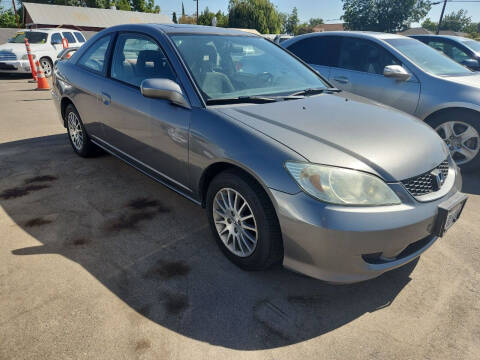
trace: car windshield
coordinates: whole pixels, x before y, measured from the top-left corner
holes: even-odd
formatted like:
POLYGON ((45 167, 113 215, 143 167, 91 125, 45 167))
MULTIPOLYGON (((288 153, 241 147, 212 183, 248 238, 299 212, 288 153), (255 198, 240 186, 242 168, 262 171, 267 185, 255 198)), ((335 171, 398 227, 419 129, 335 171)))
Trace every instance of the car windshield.
POLYGON ((259 96, 287 95, 307 89, 326 89, 330 86, 311 70, 285 51, 269 41, 259 37, 245 36, 202 35, 171 35, 171 37, 191 73, 205 100, 212 100, 259 96))
POLYGON ((473 40, 466 40, 468 41, 463 41, 463 44, 469 48, 476 52, 480 52, 480 42, 473 40))
POLYGON ((30 44, 43 44, 47 42, 48 34, 43 32, 34 32, 30 31, 28 32, 21 32, 17 33, 15 37, 13 38, 11 42, 14 43, 24 43, 25 36, 27 38, 30 44))
POLYGON ((449 58, 433 48, 421 42, 414 39, 402 39, 389 39, 385 41, 391 45, 400 52, 411 60, 415 64, 428 73, 439 76, 468 75, 473 73, 471 71, 449 58))

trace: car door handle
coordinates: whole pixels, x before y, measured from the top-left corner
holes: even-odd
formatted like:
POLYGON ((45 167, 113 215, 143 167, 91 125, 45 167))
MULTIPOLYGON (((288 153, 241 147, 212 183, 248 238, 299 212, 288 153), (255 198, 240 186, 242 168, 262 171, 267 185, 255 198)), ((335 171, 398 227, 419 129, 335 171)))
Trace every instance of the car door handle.
POLYGON ((343 76, 337 76, 339 77, 334 77, 333 80, 335 80, 335 81, 343 84, 347 84, 349 81, 349 79, 347 77, 343 76))
POLYGON ((111 96, 108 94, 104 92, 102 92, 101 95, 102 102, 103 104, 108 106, 109 104, 110 106, 111 100, 111 96))

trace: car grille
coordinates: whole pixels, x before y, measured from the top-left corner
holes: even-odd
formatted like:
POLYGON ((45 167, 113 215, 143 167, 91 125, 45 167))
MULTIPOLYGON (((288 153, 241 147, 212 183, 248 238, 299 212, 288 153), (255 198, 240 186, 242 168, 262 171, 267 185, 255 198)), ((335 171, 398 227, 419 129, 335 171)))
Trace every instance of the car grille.
POLYGON ((3 50, 4 51, 0 51, 0 61, 13 60, 17 60, 17 56, 12 52, 3 50))
POLYGON ((419 196, 428 194, 437 191, 441 188, 445 182, 447 178, 449 169, 449 163, 447 159, 434 169, 428 172, 413 178, 402 181, 403 184, 410 194, 414 196, 419 196), (435 170, 438 170, 442 175, 439 185, 437 182, 437 178, 431 173, 435 170))

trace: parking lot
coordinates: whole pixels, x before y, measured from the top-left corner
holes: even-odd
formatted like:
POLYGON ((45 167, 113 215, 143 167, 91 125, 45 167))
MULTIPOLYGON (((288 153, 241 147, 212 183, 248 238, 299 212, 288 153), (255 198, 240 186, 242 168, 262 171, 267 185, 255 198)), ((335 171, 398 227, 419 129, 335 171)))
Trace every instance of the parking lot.
POLYGON ((1 76, 0 84, 0 359, 77 359, 228 359, 232 358, 287 359, 323 358, 328 359, 479 359, 480 346, 480 173, 464 175, 464 191, 471 195, 460 221, 416 262, 364 283, 335 286, 278 268, 263 272, 245 272, 232 265, 217 249, 202 209, 106 153, 86 160, 75 155, 60 124, 49 92, 36 92, 26 78, 1 76))

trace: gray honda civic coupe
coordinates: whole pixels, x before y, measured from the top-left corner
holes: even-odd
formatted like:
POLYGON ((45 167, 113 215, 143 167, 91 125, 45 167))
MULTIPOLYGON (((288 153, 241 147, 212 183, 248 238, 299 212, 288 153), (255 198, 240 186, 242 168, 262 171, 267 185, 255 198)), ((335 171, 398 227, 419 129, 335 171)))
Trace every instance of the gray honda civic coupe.
POLYGON ((467 199, 461 192, 461 174, 445 144, 435 131, 414 117, 335 88, 313 69, 279 46, 261 37, 241 31, 202 26, 142 24, 116 26, 100 32, 92 38, 68 60, 60 60, 55 67, 52 94, 74 151, 81 156, 90 156, 100 148, 116 156, 142 172, 206 209, 212 232, 221 250, 234 263, 246 270, 261 270, 280 262, 287 268, 320 279, 336 283, 350 283, 373 278, 416 259, 458 220, 467 199))

